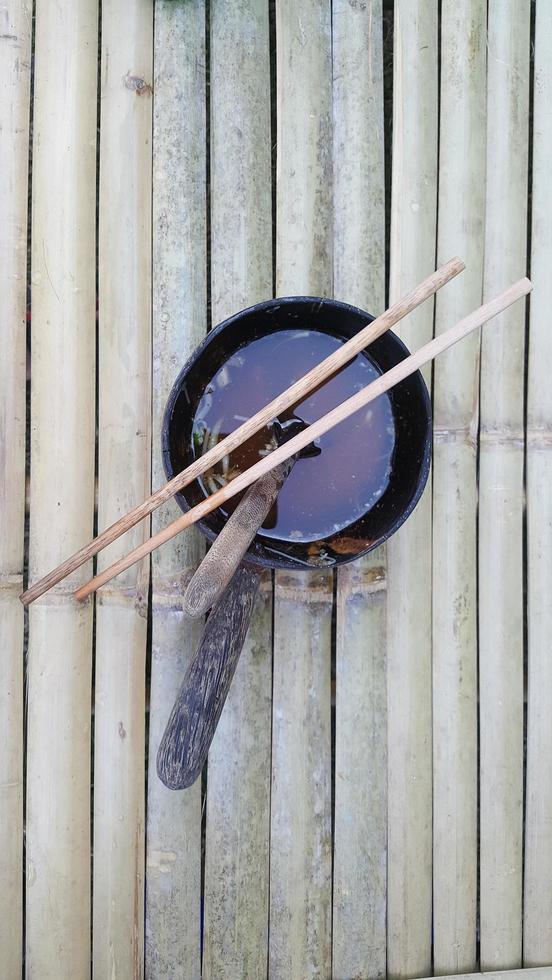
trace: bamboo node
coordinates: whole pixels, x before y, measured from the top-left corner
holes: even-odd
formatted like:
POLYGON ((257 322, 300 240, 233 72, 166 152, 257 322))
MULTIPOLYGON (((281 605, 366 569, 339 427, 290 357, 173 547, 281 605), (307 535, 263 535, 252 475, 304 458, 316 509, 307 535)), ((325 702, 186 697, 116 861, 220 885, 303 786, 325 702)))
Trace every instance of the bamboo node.
POLYGON ((147 617, 148 602, 147 601, 147 594, 141 589, 134 586, 113 586, 115 587, 106 586, 97 593, 99 605, 106 605, 122 607, 133 607, 143 618, 147 617))
POLYGON ((352 599, 361 598, 379 600, 384 598, 387 591, 386 569, 383 565, 374 567, 363 567, 362 563, 355 563, 338 570, 338 599, 344 603, 352 599))
POLYGON ((123 78, 124 87, 135 92, 138 96, 147 95, 151 95, 153 91, 151 84, 147 83, 144 79, 138 76, 131 75, 128 71, 123 78))
POLYGON ((290 572, 281 571, 276 574, 275 597, 278 601, 284 601, 302 604, 333 604, 333 575, 328 571, 322 573, 290 572))
POLYGON ((178 594, 171 595, 163 594, 158 594, 154 592, 152 595, 152 612, 166 612, 183 613, 182 606, 182 595, 178 594))
POLYGON ((270 571, 264 571, 261 576, 259 590, 259 596, 262 596, 264 598, 271 598, 273 593, 273 584, 272 575, 270 571))
POLYGON ((460 444, 464 444, 475 451, 477 447, 477 430, 474 426, 470 424, 471 425, 454 427, 450 426, 434 427, 433 436, 435 445, 460 444))
POLYGON ((78 608, 86 607, 89 603, 77 600, 75 597, 75 587, 66 587, 60 588, 55 587, 48 592, 38 597, 32 604, 49 605, 74 605, 78 608))
POLYGON ((5 592, 17 592, 23 588, 23 577, 22 573, 11 574, 7 573, 5 574, 0 574, 0 591, 5 592))
POLYGON ((548 427, 546 428, 539 428, 535 427, 527 430, 526 437, 528 445, 532 448, 539 449, 549 449, 552 445, 552 429, 548 427))
POLYGON ((188 566, 173 574, 163 575, 153 574, 152 601, 152 610, 182 613, 182 597, 195 571, 195 566, 188 566))
POLYGON ((523 429, 516 426, 510 426, 506 424, 500 427, 481 426, 480 433, 480 443, 487 445, 518 447, 523 448, 525 440, 525 434, 523 429))
POLYGON ((160 575, 155 573, 152 575, 153 587, 153 595, 160 599, 181 597, 184 591, 194 574, 197 566, 191 565, 180 568, 181 569, 170 574, 160 575))

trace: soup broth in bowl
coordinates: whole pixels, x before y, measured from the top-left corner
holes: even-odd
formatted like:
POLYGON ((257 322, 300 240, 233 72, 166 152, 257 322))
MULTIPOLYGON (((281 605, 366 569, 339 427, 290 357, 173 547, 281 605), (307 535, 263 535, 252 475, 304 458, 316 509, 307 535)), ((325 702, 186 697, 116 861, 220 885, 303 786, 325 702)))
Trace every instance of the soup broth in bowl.
MULTIPOLYGON (((371 509, 387 488, 391 474, 395 440, 393 413, 389 397, 385 394, 316 441, 321 454, 298 460, 279 493, 277 504, 271 511, 260 532, 267 540, 314 542, 340 532, 371 509), (363 446, 363 453, 358 452, 359 441, 363 446)), ((231 432, 294 381, 336 350, 343 342, 326 332, 296 328, 272 332, 247 343, 228 359, 209 381, 197 407, 192 428, 193 453, 196 458, 231 432)), ((378 377, 381 372, 367 354, 362 353, 329 380, 280 417, 281 421, 294 417, 310 424, 378 377)), ((277 441, 273 426, 267 426, 206 473, 200 481, 206 495, 217 490, 275 448, 277 441)), ((238 504, 238 494, 222 510, 226 517, 238 504)))

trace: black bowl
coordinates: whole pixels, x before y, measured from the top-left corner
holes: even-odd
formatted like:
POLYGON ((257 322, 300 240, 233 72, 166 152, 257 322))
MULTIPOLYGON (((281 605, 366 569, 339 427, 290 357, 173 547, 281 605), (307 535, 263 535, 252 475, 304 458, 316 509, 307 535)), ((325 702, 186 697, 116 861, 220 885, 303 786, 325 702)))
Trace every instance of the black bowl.
MULTIPOLYGON (((427 480, 431 454, 431 408, 429 395, 421 373, 417 371, 391 390, 390 396, 396 431, 395 449, 389 485, 371 510, 345 528, 313 546, 301 541, 275 542, 258 533, 249 549, 248 561, 273 568, 302 568, 341 564, 355 559, 377 547, 401 526, 416 506, 427 480)), ((165 471, 169 480, 193 460, 191 432, 196 407, 206 386, 218 369, 245 343, 273 331, 298 328, 324 331, 343 340, 349 339, 374 318, 364 311, 338 301, 308 297, 287 297, 267 301, 244 310, 221 323, 210 332, 182 369, 169 396, 162 428, 162 448, 165 471)), ((381 372, 387 371, 408 356, 408 350, 396 335, 388 331, 366 349, 366 354, 381 372)), ((205 498, 199 483, 193 482, 175 497, 184 512, 205 498)), ((215 511, 197 526, 212 541, 224 526, 224 514, 215 511)))

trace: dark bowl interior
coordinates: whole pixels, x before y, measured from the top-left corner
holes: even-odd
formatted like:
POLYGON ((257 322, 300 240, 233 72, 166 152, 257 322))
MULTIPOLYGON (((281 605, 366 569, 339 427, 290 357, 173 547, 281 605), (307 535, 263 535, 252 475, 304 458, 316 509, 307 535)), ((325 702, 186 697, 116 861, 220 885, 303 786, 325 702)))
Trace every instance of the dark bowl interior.
MULTIPOLYGON (((346 528, 317 543, 317 548, 302 541, 274 542, 258 533, 249 550, 248 559, 258 564, 275 568, 316 567, 341 564, 361 556, 379 545, 398 529, 413 510, 423 491, 429 470, 431 451, 431 409, 428 391, 419 371, 394 387, 390 393, 396 433, 396 440, 389 485, 381 497, 369 511, 346 528)), ((291 297, 271 300, 242 311, 215 327, 197 349, 179 374, 168 400, 162 430, 162 447, 165 470, 169 480, 193 460, 191 432, 196 407, 207 384, 218 369, 244 344, 269 332, 298 327, 326 332, 346 341, 374 318, 362 310, 337 301, 307 297, 291 297), (183 455, 182 445, 189 446, 188 455, 183 455)), ((385 372, 405 358, 409 352, 396 335, 389 331, 370 345, 365 352, 380 371, 385 372)), ((175 497, 184 512, 205 498, 199 483, 193 482, 175 497)), ((197 525, 211 541, 220 532, 226 520, 220 511, 215 511, 197 525)))

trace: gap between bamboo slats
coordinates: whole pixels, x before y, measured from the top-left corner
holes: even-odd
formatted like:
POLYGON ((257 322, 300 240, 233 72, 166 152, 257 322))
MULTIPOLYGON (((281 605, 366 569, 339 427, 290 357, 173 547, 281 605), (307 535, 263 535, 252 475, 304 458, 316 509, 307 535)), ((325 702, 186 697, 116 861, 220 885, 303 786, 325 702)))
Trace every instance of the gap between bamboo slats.
MULTIPOLYGON (((503 329, 483 332, 481 352, 481 393, 479 523, 480 854, 480 959, 483 970, 512 968, 521 965, 522 877, 523 724, 523 555, 522 541, 523 495, 524 354, 525 304, 519 304, 499 317, 503 329)), ((529 43, 530 5, 511 1, 491 0, 488 10, 487 169, 484 298, 488 298, 526 271, 529 43)))
POLYGON ((0 185, 0 295, 2 299, 2 315, 0 321, 0 439, 2 446, 0 473, 0 632, 2 639, 2 684, 0 688, 0 849, 0 961, 6 977, 20 976, 22 961, 23 807, 23 610, 18 598, 23 582, 25 482, 27 217, 30 92, 31 26, 32 6, 29 2, 11 0, 0 8, 0 171, 2 178, 0 185))
MULTIPOLYGON (((90 538, 93 528, 94 493, 95 357, 95 219, 98 12, 97 0, 54 3, 36 0, 32 207, 32 343, 30 536, 29 578, 35 580, 90 538)), ((90 735, 92 608, 75 604, 72 590, 90 576, 90 562, 33 606, 29 614, 26 854, 26 975, 37 980, 83 980, 90 975, 90 735)))
MULTIPOLYGON (((258 598, 236 673, 212 745, 208 761, 205 884, 205 924, 203 973, 206 978, 264 976, 267 968, 268 923, 272 624, 272 591, 270 575, 258 598)), ((210 68, 211 268, 212 324, 272 295, 272 245, 269 8, 263 0, 248 0, 237 5, 231 0, 212 0, 210 8, 210 68)))
MULTIPOLYGON (((179 370, 206 332, 206 143, 205 0, 177 4, 170 0, 158 0, 155 8, 153 156, 153 313, 152 486, 160 486, 165 480, 161 456, 161 427, 166 399, 179 370)), ((185 620, 181 607, 182 591, 203 553, 202 538, 194 528, 152 554, 152 645, 149 725, 146 878, 146 975, 149 980, 160 980, 179 975, 195 980, 200 977, 201 841, 201 781, 185 792, 169 791, 157 777, 156 764, 158 746, 187 665, 199 640, 202 625, 185 620)), ((152 532, 171 522, 181 511, 172 500, 153 513, 152 532)))
MULTIPOLYGON (((391 977, 413 976, 431 972, 432 882, 432 774, 431 573, 431 481, 410 520, 388 543, 387 655, 388 659, 388 898, 387 924, 388 972, 391 977)), ((390 263, 390 297, 392 301, 431 271, 435 261, 437 165, 438 40, 437 5, 431 0, 396 0, 394 27, 393 137, 390 263)), ((433 302, 427 302, 401 325, 400 336, 412 350, 427 342, 433 334, 433 302)), ((431 376, 430 368, 424 372, 428 381, 431 376)))
MULTIPOLYGON (((476 963, 477 850, 477 556, 476 539, 479 366, 480 335, 474 335, 436 361, 434 372, 433 558, 433 888, 434 974, 439 975, 474 970, 476 963)), ((486 55, 486 0, 473 0, 463 5, 444 0, 441 13, 441 101, 440 106, 438 260, 455 251, 465 259, 466 271, 436 296, 436 333, 442 332, 482 302, 485 189, 486 55)))
POLYGON ((550 366, 552 362, 552 342, 550 328, 550 310, 552 306, 552 202, 550 192, 550 161, 552 157, 552 6, 544 0, 539 0, 536 7, 533 123, 531 276, 534 286, 530 308, 527 426, 528 683, 523 958, 525 966, 552 964, 552 666, 551 647, 552 625, 552 503, 552 387, 550 383, 550 366))
MULTIPOLYGON (((276 980, 292 977, 328 976, 331 971, 331 624, 333 586, 330 572, 276 572, 275 582, 270 898, 269 975, 276 980)), ((328 0, 307 0, 299 6, 290 0, 280 0, 276 7, 277 82, 277 295, 304 294, 327 296, 332 293, 332 189, 331 174, 332 128, 331 10, 328 0)))
MULTIPOLYGON (((99 309, 98 526, 100 530, 146 497, 150 491, 151 331, 151 200, 153 0, 139 0, 129 5, 122 0, 102 0, 102 20, 99 217, 99 309)), ((96 609, 96 638, 94 784, 94 891, 93 976, 98 980, 110 976, 133 977, 142 975, 144 954, 145 666, 149 567, 147 561, 129 570, 98 597, 96 609)), ((149 522, 143 522, 99 555, 98 568, 140 543, 149 531, 149 522)))
MULTIPOLYGON (((386 548, 382 548, 364 559, 348 565, 337 572, 336 647, 336 689, 332 971, 335 978, 386 976, 387 737, 386 670, 386 548)), ((354 6, 344 0, 335 0, 332 8, 334 192, 334 295, 377 315, 385 307, 385 209, 382 4, 380 0, 354 6)))

